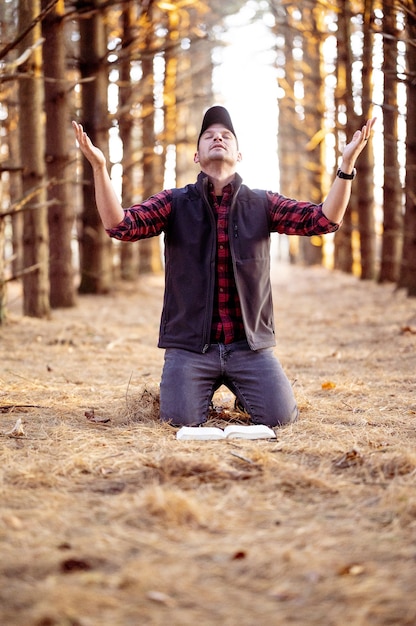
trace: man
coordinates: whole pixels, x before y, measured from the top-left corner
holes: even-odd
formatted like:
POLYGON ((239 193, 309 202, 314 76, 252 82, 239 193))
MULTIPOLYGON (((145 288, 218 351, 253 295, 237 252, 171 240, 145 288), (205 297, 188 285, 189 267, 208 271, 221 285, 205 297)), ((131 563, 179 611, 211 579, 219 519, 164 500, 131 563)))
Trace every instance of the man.
POLYGON ((165 233, 165 291, 158 346, 166 349, 160 391, 160 418, 176 426, 196 426, 206 421, 213 394, 223 384, 228 387, 254 423, 275 427, 293 422, 297 417, 298 411, 291 385, 273 351, 275 340, 270 275, 270 232, 312 236, 337 231, 350 197, 355 162, 370 136, 375 119, 368 121, 344 149, 340 169, 325 201, 320 205, 292 200, 275 193, 248 189, 235 170, 242 158, 229 112, 221 106, 213 106, 205 112, 194 158, 201 170, 196 182, 181 189, 165 190, 126 210, 121 207, 110 181, 103 153, 92 144, 80 124, 72 123, 81 150, 93 168, 97 206, 108 235, 128 242, 165 233))

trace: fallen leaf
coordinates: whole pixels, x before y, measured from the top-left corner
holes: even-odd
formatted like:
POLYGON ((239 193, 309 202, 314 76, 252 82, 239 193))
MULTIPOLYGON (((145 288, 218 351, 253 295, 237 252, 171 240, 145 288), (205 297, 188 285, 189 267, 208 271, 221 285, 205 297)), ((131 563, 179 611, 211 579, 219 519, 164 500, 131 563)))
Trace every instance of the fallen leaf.
POLYGON ((340 469, 344 469, 356 465, 361 465, 364 461, 364 459, 360 452, 354 448, 352 450, 348 451, 338 458, 333 460, 333 465, 340 469))
POLYGON ((409 325, 405 326, 402 326, 400 330, 401 333, 403 334, 407 333, 412 334, 416 334, 416 327, 413 327, 409 325))
POLYGON ((88 421, 95 423, 99 423, 103 424, 111 422, 110 418, 105 417, 101 417, 95 416, 95 412, 93 408, 92 410, 87 411, 86 410, 84 414, 88 421))
POLYGON ((151 590, 146 594, 149 599, 155 602, 163 604, 167 606, 174 606, 174 600, 167 594, 159 591, 153 590, 151 590))
POLYGON ((331 381, 327 381, 322 383, 322 389, 327 390, 336 388, 336 383, 335 383, 331 381))
POLYGON ((91 564, 87 561, 83 559, 71 558, 61 561, 60 568, 63 573, 69 573, 79 571, 87 571, 92 569, 91 564))
POLYGON ((351 563, 353 564, 348 564, 344 566, 338 570, 338 575, 343 576, 348 575, 353 576, 357 576, 362 574, 366 571, 363 565, 355 563, 351 563))
POLYGON ((14 530, 19 530, 23 529, 24 526, 20 518, 12 514, 4 514, 2 518, 5 523, 6 523, 8 527, 14 530))
POLYGON ((23 427, 23 423, 21 418, 18 418, 13 428, 9 431, 4 434, 11 437, 21 437, 25 436, 25 433, 23 427))
POLYGON ((100 468, 100 473, 104 476, 106 476, 111 474, 115 471, 111 468, 103 467, 100 468))
POLYGON ((240 551, 235 552, 233 556, 232 555, 232 560, 241 560, 245 558, 246 558, 246 553, 244 550, 240 550, 240 551))

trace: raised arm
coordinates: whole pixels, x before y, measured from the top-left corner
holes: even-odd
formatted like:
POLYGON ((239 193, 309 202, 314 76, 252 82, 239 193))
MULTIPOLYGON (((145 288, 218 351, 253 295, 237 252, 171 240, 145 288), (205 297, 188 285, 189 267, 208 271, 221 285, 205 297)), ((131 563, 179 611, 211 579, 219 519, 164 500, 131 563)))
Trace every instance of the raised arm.
POLYGON ((90 163, 93 169, 96 204, 103 224, 106 229, 110 229, 115 227, 123 220, 124 212, 112 185, 107 169, 106 160, 103 153, 100 149, 93 145, 90 139, 83 129, 82 125, 73 120, 72 124, 77 141, 82 152, 90 163))
MULTIPOLYGON (((337 176, 332 185, 326 199, 323 204, 323 211, 327 218, 336 223, 341 223, 350 198, 352 185, 352 181, 337 176)), ((376 118, 367 121, 361 130, 357 130, 354 134, 351 142, 346 145, 342 155, 342 160, 340 166, 340 170, 346 174, 352 174, 357 158, 366 145, 371 134, 376 118)))

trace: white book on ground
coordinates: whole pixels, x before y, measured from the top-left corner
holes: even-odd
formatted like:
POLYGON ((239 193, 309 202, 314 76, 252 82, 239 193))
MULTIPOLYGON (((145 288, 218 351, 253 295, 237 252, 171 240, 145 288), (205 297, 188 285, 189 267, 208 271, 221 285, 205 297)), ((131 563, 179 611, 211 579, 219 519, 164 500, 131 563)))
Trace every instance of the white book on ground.
POLYGON ((192 440, 213 440, 236 439, 276 439, 276 434, 272 429, 265 425, 229 425, 223 429, 215 427, 188 427, 184 426, 177 431, 176 438, 183 441, 192 440))

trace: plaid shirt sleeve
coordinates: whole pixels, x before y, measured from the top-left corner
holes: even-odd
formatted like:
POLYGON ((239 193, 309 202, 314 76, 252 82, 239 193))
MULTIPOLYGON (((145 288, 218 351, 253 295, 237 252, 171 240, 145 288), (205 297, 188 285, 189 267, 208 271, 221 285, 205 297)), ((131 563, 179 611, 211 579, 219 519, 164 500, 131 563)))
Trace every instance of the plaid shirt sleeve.
POLYGON ((290 199, 277 193, 267 192, 267 196, 269 208, 271 224, 271 231, 289 235, 307 235, 305 236, 319 235, 334 232, 338 229, 340 225, 329 220, 324 214, 322 208, 322 204, 318 204, 290 199))
POLYGON ((134 205, 125 211, 123 220, 114 228, 106 230, 107 234, 113 238, 124 241, 134 241, 158 235, 165 230, 171 210, 172 202, 172 190, 165 190, 152 196, 140 204, 134 205))

